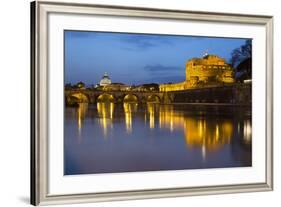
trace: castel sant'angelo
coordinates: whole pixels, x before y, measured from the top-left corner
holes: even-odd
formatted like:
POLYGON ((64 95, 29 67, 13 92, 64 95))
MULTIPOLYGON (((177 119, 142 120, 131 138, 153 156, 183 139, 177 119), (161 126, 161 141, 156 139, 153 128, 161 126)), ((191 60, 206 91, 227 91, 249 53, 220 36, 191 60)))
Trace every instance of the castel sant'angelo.
POLYGON ((232 68, 224 59, 214 55, 205 54, 202 58, 193 58, 189 60, 186 64, 186 80, 178 83, 160 84, 160 91, 164 92, 171 91, 175 91, 184 90, 192 88, 207 86, 217 86, 234 83, 234 73, 232 68))

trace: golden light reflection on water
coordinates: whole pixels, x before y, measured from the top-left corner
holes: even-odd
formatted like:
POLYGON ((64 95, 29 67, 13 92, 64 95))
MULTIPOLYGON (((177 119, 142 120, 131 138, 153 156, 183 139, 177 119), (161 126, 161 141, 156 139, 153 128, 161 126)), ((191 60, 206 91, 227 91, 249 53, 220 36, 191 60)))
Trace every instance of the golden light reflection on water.
POLYGON ((174 105, 165 105, 160 107, 159 118, 159 127, 163 129, 169 129, 172 133, 173 129, 182 130, 184 133, 187 146, 192 148, 197 147, 202 147, 202 154, 205 154, 206 150, 214 150, 224 145, 229 143, 233 135, 234 130, 233 127, 233 123, 229 120, 222 120, 215 122, 214 121, 210 122, 207 121, 206 118, 194 117, 185 115, 183 111, 176 111, 173 109, 174 105))
POLYGON ((243 132, 244 142, 246 143, 250 143, 252 138, 252 128, 251 121, 249 120, 245 120, 244 122, 244 126, 243 124, 244 128, 243 132))
POLYGON ((159 109, 159 104, 149 103, 147 103, 147 111, 149 119, 149 127, 150 129, 154 129, 155 127, 155 120, 156 118, 155 114, 158 113, 159 109))
MULTIPOLYGON (((195 116, 187 115, 185 110, 176 110, 174 105, 163 105, 152 103, 146 104, 144 112, 140 113, 136 113, 139 107, 137 103, 124 103, 123 105, 125 128, 127 133, 133 133, 133 119, 137 116, 143 120, 144 126, 148 120, 149 124, 149 128, 152 129, 158 128, 162 130, 169 130, 171 134, 175 130, 183 132, 185 141, 188 148, 197 148, 201 149, 203 158, 206 158, 206 151, 214 151, 226 144, 229 144, 236 130, 243 138, 243 142, 247 144, 251 143, 252 132, 251 121, 247 120, 240 122, 234 127, 234 123, 232 119, 213 119, 208 120, 208 117, 202 116, 195 116)), ((109 128, 113 128, 114 121, 113 120, 114 116, 115 104, 111 102, 106 103, 97 103, 98 122, 103 131, 104 137, 107 137, 109 128)), ((80 104, 77 112, 78 116, 78 128, 79 134, 80 136, 84 118, 88 107, 87 104, 80 104)), ((117 113, 118 118, 123 118, 117 113)))
POLYGON ((138 104, 136 103, 124 103, 123 105, 125 117, 125 124, 127 133, 131 133, 132 131, 132 123, 133 113, 137 111, 138 104))
POLYGON ((215 123, 206 121, 201 119, 197 120, 193 118, 188 118, 184 120, 185 126, 185 139, 188 146, 189 147, 202 147, 202 151, 208 150, 209 151, 215 150, 224 145, 230 143, 234 131, 232 122, 228 120, 222 120, 219 122, 215 123))
POLYGON ((77 111, 77 115, 78 131, 78 139, 81 140, 81 134, 84 118, 85 118, 88 107, 88 103, 79 103, 79 105, 77 111))
POLYGON ((108 129, 113 127, 113 123, 114 107, 114 103, 110 102, 98 102, 97 105, 98 118, 98 122, 103 130, 103 134, 105 138, 107 137, 108 129))
POLYGON ((175 111, 173 105, 164 105, 160 107, 159 112, 159 128, 165 128, 170 130, 170 132, 173 132, 175 128, 176 129, 180 130, 184 129, 184 122, 183 122, 185 114, 177 111, 175 111))

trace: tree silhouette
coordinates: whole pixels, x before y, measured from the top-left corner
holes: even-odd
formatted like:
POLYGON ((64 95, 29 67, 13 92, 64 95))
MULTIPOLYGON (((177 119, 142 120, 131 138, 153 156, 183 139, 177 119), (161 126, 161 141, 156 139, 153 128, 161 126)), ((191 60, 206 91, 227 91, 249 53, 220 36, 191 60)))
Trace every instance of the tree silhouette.
POLYGON ((253 40, 249 39, 245 41, 245 44, 240 47, 233 50, 231 54, 230 62, 232 66, 232 67, 236 68, 235 67, 244 60, 252 57, 252 41, 253 40))
POLYGON ((236 81, 241 82, 245 81, 243 80, 251 79, 252 77, 252 41, 253 40, 249 39, 247 40, 246 40, 244 45, 242 45, 238 48, 237 48, 232 51, 231 56, 230 62, 235 72, 235 77, 236 81))

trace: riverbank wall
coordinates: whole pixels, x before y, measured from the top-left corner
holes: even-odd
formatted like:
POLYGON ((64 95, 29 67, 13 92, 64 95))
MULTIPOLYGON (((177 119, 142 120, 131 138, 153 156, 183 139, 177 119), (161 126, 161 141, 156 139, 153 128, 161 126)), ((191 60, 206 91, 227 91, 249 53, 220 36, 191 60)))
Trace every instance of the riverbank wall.
POLYGON ((168 92, 164 97, 164 104, 201 104, 212 105, 216 104, 221 105, 240 105, 251 106, 252 102, 252 88, 251 84, 234 84, 236 85, 231 85, 218 87, 200 88, 191 89, 183 91, 174 91, 170 93, 168 92))

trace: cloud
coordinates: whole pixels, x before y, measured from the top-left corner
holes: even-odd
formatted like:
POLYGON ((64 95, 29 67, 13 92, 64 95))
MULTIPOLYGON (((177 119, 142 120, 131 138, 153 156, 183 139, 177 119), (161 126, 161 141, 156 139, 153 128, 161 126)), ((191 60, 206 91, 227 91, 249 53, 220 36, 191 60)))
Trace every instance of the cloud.
POLYGON ((148 71, 151 78, 147 79, 145 82, 149 83, 153 82, 160 83, 167 83, 172 82, 172 83, 184 81, 185 77, 185 71, 183 67, 175 66, 165 66, 160 64, 156 64, 154 65, 148 65, 144 66, 144 70, 148 71))
POLYGON ((155 47, 160 47, 158 46, 164 45, 171 44, 171 42, 167 36, 155 35, 134 34, 133 34, 125 34, 120 36, 120 41, 125 43, 129 46, 122 48, 125 49, 131 50, 134 49, 143 50, 155 47))
POLYGON ((197 41, 208 40, 208 37, 197 37, 193 36, 177 35, 172 35, 152 34, 135 34, 125 33, 121 35, 120 34, 119 40, 125 44, 126 46, 122 47, 123 49, 130 50, 145 50, 156 47, 166 46, 171 47, 177 45, 184 45, 191 42, 197 41))
POLYGON ((175 71, 180 71, 184 68, 177 66, 165 66, 160 64, 157 64, 153 65, 148 65, 144 66, 144 69, 147 71, 154 72, 175 71))
MULTIPOLYGON (((172 47, 176 45, 183 45, 189 42, 193 41, 198 40, 198 37, 186 36, 174 35, 152 34, 142 34, 130 33, 108 32, 86 31, 65 30, 65 37, 72 39, 82 39, 89 40, 95 39, 95 41, 101 41, 113 43, 118 43, 120 48, 125 50, 136 51, 141 51, 153 48, 166 47, 172 47)), ((204 39, 204 37, 199 37, 200 40, 204 39)))

